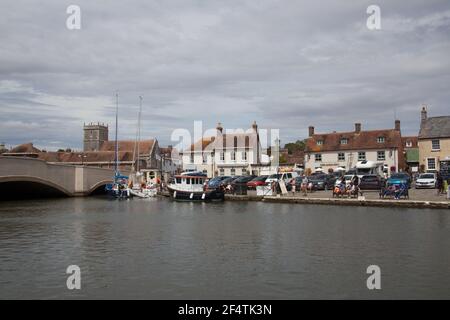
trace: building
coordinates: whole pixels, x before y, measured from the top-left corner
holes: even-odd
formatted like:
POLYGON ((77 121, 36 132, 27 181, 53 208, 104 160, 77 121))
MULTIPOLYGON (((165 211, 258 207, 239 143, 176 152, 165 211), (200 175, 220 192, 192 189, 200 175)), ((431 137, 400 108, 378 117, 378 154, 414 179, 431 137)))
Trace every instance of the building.
POLYGON ((240 132, 232 130, 228 130, 224 133, 222 125, 218 123, 215 136, 203 138, 195 142, 188 148, 182 152, 182 158, 183 170, 192 170, 205 172, 210 177, 221 175, 233 176, 236 175, 260 174, 262 151, 257 124, 254 122, 249 130, 240 132))
POLYGON ((0 146, 0 154, 2 154, 8 151, 8 149, 6 148, 4 143, 1 143, 0 146))
POLYGON ((418 137, 416 136, 407 136, 403 137, 402 135, 402 139, 403 151, 405 163, 404 162, 405 171, 412 173, 416 173, 419 172, 419 158, 418 137))
POLYGON ((362 131, 360 123, 355 123, 355 127, 354 131, 344 132, 335 132, 323 134, 314 133, 314 126, 309 126, 309 137, 306 141, 304 166, 305 164, 305 170, 315 171, 319 168, 326 172, 330 169, 334 170, 339 167, 343 168, 347 170, 354 167, 358 161, 362 161, 366 160, 370 161, 381 162, 388 168, 389 172, 394 172, 398 170, 404 170, 403 152, 400 125, 400 121, 396 119, 394 129, 374 130, 362 131))
POLYGON ((423 105, 421 112, 421 119, 420 130, 418 140, 420 167, 420 171, 427 172, 448 171, 450 166, 450 116, 427 117, 427 108, 423 105))
POLYGON ((83 144, 83 151, 100 151, 101 147, 102 147, 103 143, 108 141, 108 126, 104 124, 100 123, 89 123, 88 125, 84 124, 83 129, 84 133, 83 144))

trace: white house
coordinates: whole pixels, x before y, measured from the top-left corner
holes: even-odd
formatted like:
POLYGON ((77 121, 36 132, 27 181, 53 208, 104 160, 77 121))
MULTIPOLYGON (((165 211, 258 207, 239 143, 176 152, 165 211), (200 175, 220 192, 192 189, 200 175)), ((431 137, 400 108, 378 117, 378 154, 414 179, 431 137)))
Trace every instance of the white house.
POLYGON ((192 170, 205 172, 210 178, 219 175, 242 175, 253 174, 258 175, 261 167, 262 151, 257 125, 255 121, 250 129, 246 130, 226 130, 225 134, 222 125, 219 123, 216 128, 216 136, 203 138, 193 144, 187 149, 183 151, 182 156, 183 170, 192 170))
POLYGON ((309 137, 307 140, 305 150, 305 169, 313 172, 320 167, 326 173, 330 168, 334 170, 339 167, 343 168, 347 170, 354 167, 358 161, 362 161, 366 160, 370 161, 381 162, 388 168, 389 172, 403 170, 403 152, 400 128, 400 120, 395 120, 395 129, 375 130, 362 131, 360 122, 355 124, 355 130, 351 132, 336 132, 325 134, 318 134, 314 133, 314 127, 309 127, 309 137))

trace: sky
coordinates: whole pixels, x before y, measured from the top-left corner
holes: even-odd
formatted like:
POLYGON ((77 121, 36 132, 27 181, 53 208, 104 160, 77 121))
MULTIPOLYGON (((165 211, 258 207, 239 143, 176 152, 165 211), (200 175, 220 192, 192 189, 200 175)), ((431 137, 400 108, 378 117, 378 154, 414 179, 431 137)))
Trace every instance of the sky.
POLYGON ((427 104, 429 116, 449 115, 450 93, 450 0, 358 1, 188 0, 128 1, 42 0, 1 0, 0 7, 0 141, 10 146, 32 141, 38 147, 51 150, 70 147, 81 150, 83 123, 99 121, 110 124, 110 139, 114 138, 115 92, 119 91, 119 139, 135 139, 139 97, 143 95, 142 138, 156 137, 161 145, 176 144, 171 138, 172 132, 179 127, 193 131, 194 121, 202 121, 205 130, 221 122, 224 128, 249 128, 255 120, 260 128, 279 129, 282 144, 307 137, 309 125, 315 126, 315 132, 352 131, 356 122, 361 122, 363 129, 393 129, 395 118, 401 119, 402 135, 418 134, 421 104, 427 104), (66 27, 67 7, 74 4, 81 8, 81 30, 71 30, 66 27), (377 4, 381 11, 381 30, 371 30, 367 26, 367 6, 377 4))

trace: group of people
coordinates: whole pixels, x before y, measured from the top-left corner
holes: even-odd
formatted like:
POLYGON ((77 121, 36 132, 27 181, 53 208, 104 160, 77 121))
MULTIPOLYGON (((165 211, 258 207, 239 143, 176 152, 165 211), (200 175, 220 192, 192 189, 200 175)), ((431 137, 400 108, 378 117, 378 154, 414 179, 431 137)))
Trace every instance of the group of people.
POLYGON ((333 194, 344 195, 344 194, 349 195, 357 195, 361 192, 360 189, 360 178, 355 173, 354 175, 351 179, 349 184, 347 185, 346 181, 344 176, 338 179, 338 181, 333 192, 333 194))

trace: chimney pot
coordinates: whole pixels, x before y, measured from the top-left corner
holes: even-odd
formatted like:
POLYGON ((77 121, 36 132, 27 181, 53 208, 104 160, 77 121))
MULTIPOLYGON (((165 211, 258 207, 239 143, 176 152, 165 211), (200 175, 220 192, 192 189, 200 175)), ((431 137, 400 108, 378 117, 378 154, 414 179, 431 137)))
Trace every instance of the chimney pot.
POLYGON ((395 120, 395 130, 400 131, 400 120, 395 120))
POLYGON ((220 122, 218 123, 216 128, 218 132, 222 133, 223 129, 223 128, 220 122))
POLYGON ((314 134, 314 126, 309 126, 309 137, 313 136, 314 134))
POLYGON ((421 117, 421 122, 425 122, 423 121, 427 120, 427 109, 425 105, 422 106, 421 117))
POLYGON ((361 123, 355 123, 355 132, 358 132, 358 134, 361 130, 361 123))

